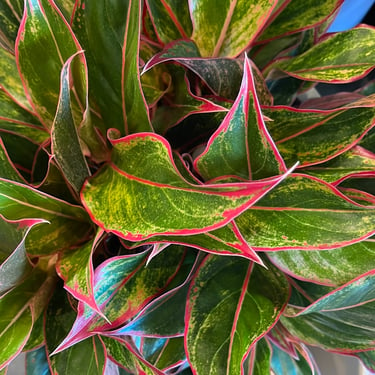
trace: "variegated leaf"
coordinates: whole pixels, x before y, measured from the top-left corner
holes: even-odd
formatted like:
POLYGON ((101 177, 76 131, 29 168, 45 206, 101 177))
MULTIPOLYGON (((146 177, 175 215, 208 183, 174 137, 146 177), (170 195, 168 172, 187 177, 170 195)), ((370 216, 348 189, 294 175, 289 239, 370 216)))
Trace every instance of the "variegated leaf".
POLYGON ((135 241, 144 240, 156 235, 183 235, 198 234, 217 229, 227 224, 235 217, 252 205, 282 180, 287 174, 260 181, 229 184, 220 184, 203 186, 190 184, 183 178, 176 168, 170 147, 166 140, 160 136, 149 133, 141 133, 113 141, 114 149, 112 156, 112 163, 100 170, 98 174, 86 182, 82 191, 82 200, 84 205, 94 221, 105 230, 115 233, 126 240, 135 241), (155 222, 155 216, 163 217, 162 221, 155 222), (174 202, 179 202, 178 207, 174 202))
POLYGON ((256 250, 270 251, 285 250, 317 250, 332 249, 357 243, 369 237, 375 233, 375 214, 374 210, 355 203, 347 198, 331 185, 312 177, 297 174, 291 176, 253 206, 235 219, 240 231, 249 244, 256 250))
POLYGON ((213 0, 190 0, 189 4, 193 25, 193 31, 192 38, 196 43, 202 56, 205 57, 216 57, 220 56, 235 57, 241 53, 256 37, 262 27, 267 20, 277 2, 273 0, 250 1, 238 0, 235 1, 223 0, 218 3, 213 0))
POLYGON ((52 125, 59 99, 60 77, 60 73, 63 66, 67 59, 81 49, 69 25, 54 2, 50 0, 25 0, 25 10, 21 23, 16 45, 16 55, 17 61, 23 81, 32 105, 44 125, 50 129, 52 125))
POLYGON ((245 56, 244 73, 241 88, 236 100, 220 126, 210 139, 204 151, 195 161, 195 167, 204 179, 209 180, 223 176, 234 176, 241 177, 247 180, 256 180, 280 174, 286 172, 286 167, 275 145, 266 128, 255 88, 254 80, 249 59, 245 56))
POLYGON ((369 26, 362 25, 350 30, 334 34, 323 39, 303 54, 284 61, 276 62, 273 66, 278 68, 290 75, 301 79, 334 83, 347 82, 355 80, 364 76, 370 72, 374 67, 375 63, 375 55, 374 51, 375 41, 375 29, 369 26), (361 43, 356 42, 361 39, 361 43), (324 59, 320 58, 324 55, 324 59))
POLYGON ((240 258, 232 258, 219 257, 210 255, 205 260, 194 277, 190 291, 186 313, 186 348, 189 360, 195 374, 209 374, 214 372, 224 374, 239 374, 245 359, 252 346, 276 323, 287 302, 289 293, 289 287, 284 275, 272 266, 266 269, 240 258))

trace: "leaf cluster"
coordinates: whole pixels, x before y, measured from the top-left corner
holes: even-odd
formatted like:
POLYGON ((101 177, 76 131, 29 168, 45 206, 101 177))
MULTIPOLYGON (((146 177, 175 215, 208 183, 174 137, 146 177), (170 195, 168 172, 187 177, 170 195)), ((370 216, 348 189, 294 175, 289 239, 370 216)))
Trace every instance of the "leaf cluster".
POLYGON ((9 0, 0 3, 0 372, 4 374, 14 358, 26 351, 26 374, 228 374, 317 374, 317 369, 308 345, 358 357, 370 370, 375 371, 374 317, 375 303, 375 189, 375 86, 372 71, 375 66, 375 29, 365 24, 333 35, 327 31, 343 0, 249 0, 245 1, 181 0, 9 0))

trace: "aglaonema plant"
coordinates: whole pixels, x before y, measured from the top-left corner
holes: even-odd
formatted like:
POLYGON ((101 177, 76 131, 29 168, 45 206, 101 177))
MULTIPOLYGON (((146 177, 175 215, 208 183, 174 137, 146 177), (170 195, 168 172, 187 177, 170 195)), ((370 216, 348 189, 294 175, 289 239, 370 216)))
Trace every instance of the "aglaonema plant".
POLYGON ((370 71, 375 67, 375 29, 365 24, 341 33, 326 32, 343 1, 256 0, 238 1, 188 0, 7 0, 0 3, 0 263, 0 373, 5 374, 11 361, 25 351, 27 374, 197 374, 255 375, 271 374, 319 374, 309 346, 317 346, 326 350, 358 357, 369 370, 375 371, 375 239, 375 95, 375 85, 370 71), (310 97, 318 91, 324 96, 310 97))

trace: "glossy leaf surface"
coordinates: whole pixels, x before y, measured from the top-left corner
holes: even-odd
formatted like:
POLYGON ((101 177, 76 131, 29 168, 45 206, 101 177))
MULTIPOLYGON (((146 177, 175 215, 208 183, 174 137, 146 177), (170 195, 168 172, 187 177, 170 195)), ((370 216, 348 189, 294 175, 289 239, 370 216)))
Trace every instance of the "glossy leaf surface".
POLYGON ((180 248, 169 249, 156 256, 145 268, 145 254, 113 258, 102 264, 95 272, 94 295, 98 306, 107 320, 98 315, 88 307, 80 303, 78 315, 70 332, 59 347, 59 351, 93 335, 93 332, 103 332, 117 327, 132 318, 149 302, 159 294, 169 283, 180 266, 181 258, 184 251, 180 248), (174 249, 175 253, 173 257, 169 256, 174 249))
POLYGON ((77 36, 86 52, 90 84, 89 88, 92 98, 99 106, 104 122, 109 128, 114 127, 120 130, 121 134, 127 134, 142 131, 148 131, 152 130, 145 101, 141 87, 138 68, 139 62, 139 37, 141 4, 139 0, 123 0, 94 2, 90 1, 80 0, 77 4, 73 26, 77 36))
POLYGON ((105 167, 95 176, 86 183, 82 192, 82 199, 93 220, 105 230, 113 232, 128 240, 135 241, 149 238, 154 235, 163 234, 197 234, 218 228, 228 223, 231 219, 250 206, 281 180, 283 175, 269 180, 255 182, 223 185, 206 186, 192 185, 182 178, 176 168, 172 158, 170 147, 162 137, 146 133, 135 135, 114 141, 115 148, 112 155, 112 164, 105 167), (155 212, 164 220, 157 223, 153 220, 155 212), (178 207, 173 203, 179 201, 178 207), (175 211, 179 212, 177 217, 175 211))
POLYGON ((304 53, 291 59, 276 64, 281 69, 291 75, 300 79, 338 83, 351 81, 359 78, 367 74, 373 69, 375 61, 374 47, 374 43, 375 28, 364 26, 360 26, 351 30, 335 34, 327 38, 316 44, 310 49, 304 53), (360 44, 355 42, 360 39, 360 44), (326 56, 322 60, 321 56, 326 56))
POLYGON ((270 370, 270 366, 271 352, 270 347, 267 341, 263 338, 259 340, 253 345, 243 366, 243 374, 248 375, 268 375, 270 370))
POLYGON ((250 62, 246 56, 244 66, 244 73, 239 95, 218 129, 210 139, 205 150, 194 163, 204 179, 209 180, 217 177, 234 175, 249 180, 255 180, 281 174, 286 171, 286 167, 267 130, 265 125, 256 92, 250 62))
POLYGON ((84 245, 68 252, 64 252, 60 257, 56 267, 59 276, 64 280, 66 289, 77 299, 85 303, 93 309, 100 313, 93 294, 94 272, 92 261, 92 256, 95 249, 95 245, 93 241, 89 241, 84 245))
POLYGON ((77 126, 74 121, 74 111, 72 107, 73 104, 71 96, 71 90, 73 89, 71 65, 79 59, 80 55, 76 55, 66 61, 62 69, 59 100, 55 117, 52 128, 52 148, 55 159, 67 180, 71 185, 76 193, 78 194, 82 186, 84 181, 90 174, 90 172, 83 154, 77 130, 77 126))
POLYGON ((374 211, 363 206, 357 205, 348 199, 336 189, 320 180, 304 175, 296 175, 290 177, 277 187, 254 206, 235 219, 236 223, 244 237, 254 249, 267 251, 299 249, 307 250, 330 249, 352 244, 371 236, 374 231, 374 225, 375 215, 374 211), (289 225, 292 220, 293 225, 289 225))
POLYGON ((29 109, 30 105, 27 100, 17 66, 16 60, 13 54, 6 50, 0 47, 0 83, 2 87, 2 91, 4 90, 14 101, 18 103, 23 107, 29 109))
POLYGON ((10 220, 14 220, 30 218, 43 219, 51 223, 36 227, 28 236, 26 242, 27 251, 32 254, 50 254, 79 243, 86 237, 91 227, 86 213, 81 207, 75 206, 38 191, 28 186, 0 178, 0 186, 1 192, 0 196, 1 208, 0 213, 6 218, 10 220))
POLYGON ((250 43, 256 36, 260 29, 264 24, 276 3, 276 1, 270 1, 266 0, 258 1, 221 1, 220 6, 213 0, 206 0, 202 1, 190 0, 189 4, 193 25, 193 31, 192 38, 196 43, 202 56, 207 57, 212 57, 223 56, 234 57, 240 54, 250 43))
POLYGON ((140 354, 138 350, 133 347, 130 343, 124 340, 117 338, 113 338, 104 336, 103 340, 109 357, 123 368, 125 368, 128 373, 136 375, 163 375, 164 373, 152 365, 143 358, 140 354))
POLYGON ((301 167, 315 164, 329 160, 347 150, 359 142, 362 137, 375 125, 374 119, 375 111, 372 105, 368 106, 355 106, 345 109, 339 109, 331 111, 314 111, 293 109, 289 107, 275 107, 263 108, 263 113, 274 121, 267 122, 268 129, 287 165, 291 165, 297 161, 299 161, 301 167))
POLYGON ((31 332, 34 321, 38 318, 47 302, 54 284, 53 278, 37 267, 23 283, 19 285, 0 298, 0 306, 2 313, 0 320, 0 345, 2 348, 0 355, 0 369, 4 368, 14 357, 18 355, 26 343, 31 332))
POLYGON ((285 318, 282 319, 283 324, 295 335, 299 337, 302 341, 328 349, 335 350, 339 350, 343 353, 347 353, 371 349, 375 347, 373 322, 375 305, 373 284, 374 280, 374 270, 353 280, 319 299, 306 308, 295 312, 295 317, 285 318))
POLYGON ((7 291, 21 282, 31 271, 33 267, 26 253, 27 250, 25 244, 28 234, 33 227, 45 223, 43 220, 29 220, 8 222, 2 218, 1 229, 5 231, 4 236, 8 237, 8 241, 2 242, 1 245, 1 253, 10 254, 0 265, 0 295, 4 294, 7 291), (9 247, 7 243, 11 237, 18 237, 17 246, 13 246, 9 247))
POLYGON ((67 59, 81 49, 77 41, 68 24, 60 11, 52 1, 46 0, 27 0, 25 3, 25 11, 22 19, 17 41, 16 46, 16 55, 17 61, 25 87, 35 109, 44 125, 48 128, 51 128, 54 118, 59 98, 60 74, 62 68, 67 59))
POLYGON ((189 360, 196 374, 210 374, 214 370, 224 374, 239 374, 244 359, 253 344, 261 337, 275 324, 284 308, 289 294, 287 281, 279 271, 272 267, 266 269, 242 259, 233 257, 229 258, 213 256, 208 256, 196 274, 190 290, 186 315, 186 346, 189 360))
POLYGON ((342 0, 311 0, 304 3, 294 0, 288 2, 285 8, 279 13, 270 25, 268 25, 258 40, 262 41, 279 37, 283 35, 293 33, 313 27, 323 22, 328 18, 330 14, 334 12, 342 2, 342 0))
POLYGON ((375 241, 369 240, 355 244, 340 248, 323 251, 321 250, 299 251, 292 250, 288 251, 269 252, 267 255, 274 263, 279 268, 295 277, 314 282, 330 285, 341 285, 351 280, 360 274, 363 274, 371 270, 375 261, 375 241), (340 259, 339 264, 336 259, 340 259))
POLYGON ((189 9, 187 0, 169 0, 165 1, 161 0, 147 0, 147 7, 150 13, 153 24, 158 37, 163 43, 167 43, 173 40, 182 39, 190 37, 192 30, 192 25, 191 23, 189 9))
POLYGON ((312 166, 304 169, 304 172, 310 175, 315 176, 328 182, 336 184, 340 180, 353 173, 366 172, 374 171, 375 166, 375 154, 372 153, 359 146, 355 146, 346 152, 327 162, 312 166))

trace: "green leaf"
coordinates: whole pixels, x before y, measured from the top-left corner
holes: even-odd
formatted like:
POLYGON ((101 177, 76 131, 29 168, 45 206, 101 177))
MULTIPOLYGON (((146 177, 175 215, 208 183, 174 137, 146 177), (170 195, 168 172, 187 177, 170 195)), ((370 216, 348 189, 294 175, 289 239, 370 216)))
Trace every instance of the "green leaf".
POLYGON ((205 150, 195 161, 196 169, 205 180, 209 180, 223 176, 237 176, 249 180, 256 180, 281 174, 286 171, 285 165, 266 128, 256 92, 250 61, 245 56, 244 73, 241 88, 236 100, 220 126, 209 140, 205 150))
POLYGON ((192 25, 190 17, 188 2, 187 0, 169 0, 165 1, 159 0, 147 0, 147 7, 153 24, 158 37, 164 44, 174 40, 189 38, 192 32, 192 25))
POLYGON ((168 129, 179 123, 184 119, 191 115, 196 114, 208 113, 213 112, 226 111, 226 108, 202 97, 200 97, 192 93, 188 79, 185 71, 183 68, 176 66, 169 66, 169 71, 172 77, 172 83, 173 91, 166 95, 167 98, 171 98, 173 104, 169 106, 163 106, 157 107, 153 120, 153 124, 156 132, 163 135, 168 129))
POLYGON ((122 339, 103 336, 102 339, 106 348, 109 357, 123 368, 127 370, 130 374, 135 375, 164 375, 164 372, 159 370, 144 359, 138 351, 127 341, 122 339))
POLYGON ((0 353, 0 369, 4 368, 13 359, 18 355, 26 343, 32 330, 33 324, 40 315, 48 301, 50 295, 55 283, 55 277, 47 274, 37 266, 26 280, 0 298, 0 309, 2 312, 0 319, 0 345, 2 349, 0 353))
POLYGON ((212 57, 223 56, 234 57, 240 54, 255 38, 276 5, 276 1, 263 0, 259 1, 252 0, 248 1, 241 0, 237 1, 222 0, 219 5, 215 0, 206 0, 200 1, 194 0, 189 2, 190 11, 193 24, 193 31, 192 38, 196 43, 203 57, 212 57))
POLYGON ((7 1, 0 2, 0 27, 1 31, 0 38, 0 46, 9 50, 10 51, 14 51, 14 46, 20 22, 22 16, 23 0, 12 0, 11 2, 7 1))
POLYGON ((355 204, 330 185, 312 177, 297 174, 291 176, 262 199, 255 205, 235 219, 239 229, 248 243, 255 249, 268 251, 300 249, 305 250, 331 249, 356 243, 372 235, 374 231, 375 212, 371 209, 355 204))
POLYGON ((21 282, 31 271, 33 267, 28 257, 27 257, 25 244, 27 236, 34 226, 45 223, 43 220, 23 220, 10 222, 2 218, 0 219, 5 221, 9 229, 5 235, 12 238, 19 237, 19 241, 16 247, 8 249, 5 248, 3 242, 1 248, 1 252, 10 252, 10 254, 4 262, 0 266, 0 295, 4 294, 4 293, 21 282))
POLYGON ((170 246, 167 251, 164 251, 156 257, 145 267, 146 258, 145 253, 129 256, 113 257, 96 269, 95 274, 94 294, 96 302, 106 319, 98 315, 86 305, 80 302, 76 320, 69 334, 59 346, 56 351, 60 351, 88 337, 92 336, 94 332, 103 332, 114 329, 123 324, 140 312, 144 306, 163 291, 174 276, 181 264, 183 252, 183 248, 170 246))
POLYGON ((68 23, 69 21, 70 23, 76 0, 54 0, 55 3, 59 8, 67 21, 68 23))
POLYGON ((156 367, 165 371, 173 369, 177 367, 186 361, 186 357, 184 345, 184 337, 177 337, 173 338, 143 338, 142 342, 141 351, 144 358, 151 363, 156 367))
POLYGON ((147 62, 142 72, 153 71, 156 65, 170 61, 175 61, 189 69, 199 76, 209 87, 213 91, 215 95, 234 100, 238 93, 241 84, 241 80, 243 73, 243 63, 239 59, 221 58, 201 58, 200 54, 194 42, 190 40, 179 40, 169 44, 160 52, 153 55, 147 62))
POLYGON ((374 284, 375 273, 372 271, 351 281, 319 299, 306 308, 299 310, 293 311, 289 308, 288 312, 292 317, 286 317, 282 318, 282 322, 291 333, 302 341, 313 345, 317 345, 325 349, 339 351, 342 353, 350 353, 364 350, 375 349, 373 320, 375 308, 375 304, 374 299, 375 295, 374 284))
POLYGON ((342 0, 310 0, 302 2, 296 0, 292 0, 283 8, 279 14, 275 14, 276 18, 266 27, 258 39, 258 41, 262 41, 276 38, 280 36, 298 32, 299 31, 314 27, 324 22, 336 10, 342 2, 342 0))
MULTIPOLYGON (((141 83, 144 94, 149 107, 152 107, 170 90, 172 78, 168 71, 167 66, 159 66, 147 72, 143 71, 141 77, 141 83)), ((148 61, 157 53, 158 49, 147 43, 141 41, 140 48, 140 58, 142 62, 148 61)))
POLYGON ((55 4, 48 0, 25 0, 25 11, 22 19, 16 46, 16 52, 17 62, 28 94, 32 101, 32 105, 44 125, 49 129, 51 129, 59 99, 60 77, 60 73, 64 63, 74 54, 81 49, 69 25, 55 4))
POLYGON ((303 172, 319 178, 331 183, 335 183, 335 185, 343 178, 350 174, 369 171, 373 171, 375 167, 375 155, 360 146, 355 146, 339 156, 324 163, 309 167, 303 169, 303 172))
POLYGON ((139 0, 93 1, 79 0, 77 4, 73 25, 75 32, 83 47, 87 57, 91 99, 98 104, 104 122, 108 128, 116 128, 123 134, 152 130, 149 118, 147 105, 142 91, 139 74, 139 39, 141 4, 139 0))
POLYGON ((224 226, 215 230, 199 234, 186 236, 180 235, 176 236, 170 235, 159 235, 151 237, 149 240, 133 242, 126 242, 126 247, 132 249, 147 244, 167 244, 171 243, 185 245, 207 252, 220 255, 235 255, 247 257, 249 259, 261 264, 262 262, 260 258, 244 239, 233 221, 224 226))
POLYGON ((62 352, 55 355, 51 356, 51 367, 54 374, 58 375, 78 373, 88 375, 102 375, 104 372, 106 356, 104 347, 99 337, 95 336, 78 343, 62 352))
POLYGON ((286 251, 268 252, 268 256, 276 266, 294 277, 312 282, 336 286, 341 285, 350 281, 358 275, 363 274, 371 270, 375 261, 375 242, 371 240, 365 240, 365 241, 344 247, 327 250, 323 250, 295 251, 297 250, 286 251))
POLYGON ((27 342, 23 349, 23 352, 28 352, 26 351, 34 350, 45 344, 44 323, 44 314, 41 314, 39 317, 33 324, 32 330, 29 337, 27 342))
POLYGON ((92 255, 95 250, 95 246, 101 235, 101 233, 99 233, 96 239, 88 242, 82 246, 70 251, 62 253, 56 265, 56 270, 59 275, 64 281, 65 285, 64 286, 67 291, 77 299, 83 302, 100 314, 102 314, 97 306, 93 293, 94 273, 92 259, 92 255))
POLYGON ((37 227, 27 236, 26 243, 27 252, 34 255, 39 254, 45 255, 54 253, 78 244, 85 239, 91 229, 91 225, 88 217, 85 211, 79 206, 74 206, 63 201, 38 191, 28 186, 0 178, 0 214, 8 220, 14 220, 31 218, 42 219, 51 223, 37 227))
POLYGON ((73 374, 77 372, 89 375, 103 375, 106 358, 106 355, 104 347, 100 339, 96 336, 89 338, 62 352, 57 354, 51 355, 52 350, 57 346, 69 331, 70 326, 73 322, 77 312, 73 310, 67 294, 64 289, 58 287, 52 297, 47 309, 45 321, 45 330, 47 349, 47 353, 49 357, 50 365, 53 374, 59 375, 64 374, 73 374))
POLYGON ((243 371, 244 375, 269 375, 270 368, 271 350, 269 345, 267 341, 263 338, 254 344, 245 362, 244 361, 243 371))
POLYGON ((347 108, 327 111, 313 110, 302 110, 289 107, 266 107, 262 108, 264 114, 273 120, 266 123, 269 131, 287 165, 291 165, 298 161, 301 167, 313 165, 329 160, 351 148, 360 141, 360 140, 374 125, 375 110, 372 103, 370 106, 362 105, 360 100, 357 107, 356 102, 347 108))
POLYGON ((293 49, 301 43, 302 39, 302 33, 297 33, 292 35, 288 35, 274 40, 269 41, 263 45, 253 47, 249 52, 249 56, 258 68, 262 70, 272 61, 277 57, 284 56, 286 52, 289 52, 291 48, 293 49))
MULTIPOLYGON (((132 320, 129 323, 112 333, 117 336, 123 335, 127 335, 149 337, 170 337, 183 336, 185 327, 185 323, 184 316, 187 296, 190 285, 191 278, 196 269, 200 265, 201 258, 199 255, 195 260, 194 264, 190 265, 188 274, 179 284, 152 301, 132 320)), ((179 276, 179 273, 173 281, 174 285, 179 276)))
POLYGON ((243 259, 234 257, 219 257, 210 255, 205 260, 195 276, 190 291, 186 313, 186 346, 189 360, 196 374, 239 374, 245 357, 253 344, 261 337, 276 323, 288 300, 289 290, 287 281, 283 274, 271 266, 267 269, 243 259))
MULTIPOLYGON (((83 154, 77 131, 77 126, 74 121, 74 113, 72 106, 71 90, 73 89, 72 76, 72 69, 71 65, 78 61, 81 56, 75 55, 67 60, 62 69, 59 102, 57 108, 56 114, 51 131, 52 151, 56 161, 63 173, 65 177, 78 195, 84 182, 90 174, 89 169, 83 154)), ((83 65, 82 61, 79 62, 83 65)))
POLYGON ((3 137, 5 132, 23 137, 34 143, 39 145, 48 140, 49 136, 48 132, 42 127, 40 125, 39 121, 29 112, 22 107, 21 107, 7 94, 4 91, 0 90, 0 133, 3 137))
POLYGON ((0 84, 3 90, 17 103, 24 108, 29 110, 31 108, 26 96, 23 85, 17 66, 16 60, 13 54, 0 47, 0 84))
POLYGON ((283 179, 284 175, 263 181, 205 186, 199 185, 192 185, 182 178, 173 161, 172 152, 168 143, 160 136, 149 133, 142 133, 113 141, 114 147, 111 164, 104 167, 91 179, 86 182, 82 191, 82 201, 90 215, 97 224, 105 230, 113 232, 126 240, 135 241, 144 240, 156 235, 186 235, 202 233, 222 227, 253 204, 283 179), (155 215, 164 219, 156 222, 155 215), (174 202, 179 202, 178 207, 174 202))
POLYGON ((305 80, 309 80, 336 83, 352 81, 365 75, 373 69, 375 64, 375 55, 374 51, 375 43, 375 29, 367 26, 360 26, 347 31, 336 33, 331 36, 322 39, 306 52, 302 54, 287 60, 275 63, 273 66, 278 68, 290 75, 305 80), (361 43, 357 42, 361 39, 361 43), (320 58, 324 55, 324 59, 320 58))
POLYGON ((17 170, 16 168, 10 159, 1 137, 0 138, 0 177, 3 178, 22 183, 25 182, 23 178, 17 170))

